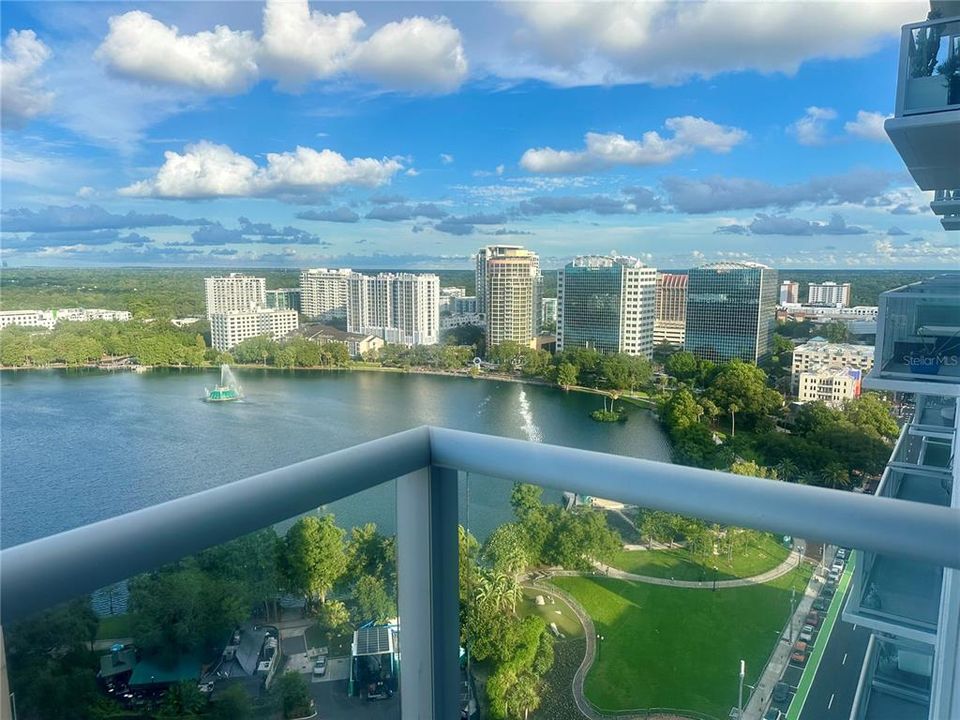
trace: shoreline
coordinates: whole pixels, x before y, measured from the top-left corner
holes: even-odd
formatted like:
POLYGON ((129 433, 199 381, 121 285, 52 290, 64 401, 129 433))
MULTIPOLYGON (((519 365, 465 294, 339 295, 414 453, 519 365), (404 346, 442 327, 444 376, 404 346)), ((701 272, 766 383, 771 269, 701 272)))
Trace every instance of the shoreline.
MULTIPOLYGON (((562 386, 541 379, 489 372, 474 374, 469 371, 443 370, 424 368, 400 368, 368 365, 360 363, 346 367, 315 366, 311 367, 281 368, 256 364, 235 364, 231 368, 277 372, 295 371, 318 372, 378 372, 447 377, 476 380, 518 383, 553 388, 567 392, 576 392, 611 397, 611 393, 602 389, 583 386, 562 386)), ((0 372, 12 371, 21 372, 52 370, 97 370, 105 372, 148 372, 155 369, 199 371, 216 370, 218 366, 142 366, 102 367, 95 365, 72 366, 62 363, 57 363, 41 367, 33 366, 0 366, 0 372)), ((638 408, 656 412, 656 403, 651 399, 632 396, 620 393, 617 399, 629 402, 638 408)))

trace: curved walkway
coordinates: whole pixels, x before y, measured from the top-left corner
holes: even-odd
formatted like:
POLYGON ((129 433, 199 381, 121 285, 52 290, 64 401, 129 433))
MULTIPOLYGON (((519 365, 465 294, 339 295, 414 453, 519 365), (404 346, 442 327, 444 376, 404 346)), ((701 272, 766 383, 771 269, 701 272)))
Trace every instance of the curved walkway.
POLYGON ((613 578, 656 585, 693 589, 734 588, 765 583, 783 576, 799 566, 802 556, 792 553, 779 565, 761 574, 746 578, 711 581, 689 581, 634 574, 595 561, 593 564, 596 570, 592 572, 588 571, 560 570, 550 571, 550 576, 594 576, 601 575, 613 578))

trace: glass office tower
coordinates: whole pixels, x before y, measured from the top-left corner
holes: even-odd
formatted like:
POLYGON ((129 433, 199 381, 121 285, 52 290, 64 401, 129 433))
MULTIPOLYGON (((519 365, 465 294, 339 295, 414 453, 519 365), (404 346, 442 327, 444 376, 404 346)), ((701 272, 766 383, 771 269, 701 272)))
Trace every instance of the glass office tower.
POLYGON ((774 327, 778 290, 777 271, 758 263, 740 262, 724 262, 705 265, 689 270, 685 342, 684 347, 698 356, 717 362, 724 362, 736 358, 755 363, 769 352, 774 327))

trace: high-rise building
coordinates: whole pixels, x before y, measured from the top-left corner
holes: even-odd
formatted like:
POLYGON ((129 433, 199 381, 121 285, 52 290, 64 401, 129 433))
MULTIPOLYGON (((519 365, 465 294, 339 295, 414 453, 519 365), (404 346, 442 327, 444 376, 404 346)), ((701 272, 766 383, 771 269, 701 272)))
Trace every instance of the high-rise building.
POLYGON ((777 298, 777 272, 769 267, 754 262, 719 262, 691 269, 689 273, 684 347, 698 356, 718 362, 724 362, 736 358, 755 363, 768 353, 775 321, 777 298))
POLYGON ((808 304, 819 305, 824 305, 841 306, 845 307, 850 305, 851 289, 851 283, 838 284, 831 281, 822 283, 808 283, 808 304))
POLYGON ((439 336, 439 276, 434 274, 382 273, 375 276, 352 273, 347 278, 347 332, 376 335, 387 342, 409 345, 428 345, 437 343, 439 336))
POLYGON ((475 276, 476 294, 478 305, 478 312, 482 314, 486 313, 486 281, 487 263, 490 259, 499 255, 504 255, 512 251, 519 251, 523 250, 522 246, 516 245, 498 245, 484 247, 478 252, 475 258, 476 264, 475 276))
POLYGON ((488 349, 507 341, 513 341, 532 347, 540 328, 540 306, 542 283, 538 255, 519 246, 488 246, 477 254, 477 299, 478 309, 483 308, 487 330, 486 340, 488 349))
POLYGON ((654 345, 666 344, 682 347, 684 343, 687 300, 688 276, 684 274, 657 273, 656 298, 656 313, 654 327, 654 345))
POLYGON ((780 283, 779 300, 779 305, 799 303, 799 283, 791 280, 786 280, 780 283))
POLYGON ((558 298, 541 298, 541 326, 549 324, 556 324, 558 317, 558 298))
POLYGON ((290 309, 300 311, 301 307, 301 290, 298 288, 281 288, 266 291, 266 307, 272 309, 290 309))
POLYGON ((557 351, 575 348, 591 348, 606 353, 623 353, 652 357, 655 313, 656 271, 631 257, 581 256, 566 265, 558 275, 558 322, 557 351))
POLYGON ((798 391, 801 374, 827 368, 838 369, 855 369, 866 375, 872 369, 874 360, 874 348, 870 345, 857 345, 845 343, 831 343, 817 336, 802 345, 795 347, 792 354, 791 375, 792 390, 799 395, 798 391))
POLYGON ((260 308, 249 310, 234 311, 214 313, 210 318, 212 348, 222 351, 228 350, 247 339, 267 335, 277 341, 299 328, 298 311, 260 308))
POLYGON ((349 269, 337 269, 316 268, 304 270, 300 274, 301 306, 301 313, 309 318, 329 320, 335 318, 342 318, 346 317, 347 291, 347 279, 353 272, 349 269))
POLYGON ((266 303, 266 294, 265 279, 246 275, 239 273, 232 273, 227 276, 208 277, 204 279, 207 319, 211 318, 213 314, 240 311, 247 311, 265 307, 266 303))

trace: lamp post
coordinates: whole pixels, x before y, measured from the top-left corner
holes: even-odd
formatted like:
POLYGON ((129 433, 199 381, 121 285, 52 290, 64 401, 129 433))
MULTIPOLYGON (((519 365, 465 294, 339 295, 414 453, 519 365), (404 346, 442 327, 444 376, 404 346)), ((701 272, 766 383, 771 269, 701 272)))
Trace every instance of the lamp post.
POLYGON ((795 611, 795 588, 791 588, 791 610, 788 622, 788 636, 791 643, 794 641, 795 611))
POLYGON ((740 663, 739 682, 738 711, 738 718, 742 720, 743 710, 743 690, 745 675, 745 661, 741 659, 740 663))
POLYGON ((601 646, 604 639, 603 635, 598 633, 596 637, 597 637, 597 660, 600 661, 601 646))
POLYGON ((719 567, 715 566, 713 568, 714 572, 713 583, 713 591, 716 591, 717 587, 718 572, 718 568, 719 567))

